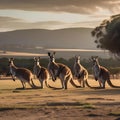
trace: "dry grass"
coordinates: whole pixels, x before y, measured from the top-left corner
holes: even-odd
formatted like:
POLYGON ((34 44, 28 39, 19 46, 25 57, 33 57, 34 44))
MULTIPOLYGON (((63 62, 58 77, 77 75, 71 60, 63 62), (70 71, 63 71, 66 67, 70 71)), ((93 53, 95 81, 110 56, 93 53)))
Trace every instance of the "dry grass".
MULTIPOLYGON (((118 119, 120 116, 120 96, 119 98, 120 93, 120 89, 117 89, 111 88, 107 85, 106 89, 91 89, 87 87, 85 88, 75 88, 70 85, 70 82, 69 85, 68 90, 54 90, 49 88, 39 89, 31 89, 29 85, 27 85, 27 89, 23 90, 17 88, 21 88, 21 84, 19 80, 13 81, 9 79, 11 78, 3 78, 5 79, 0 81, 0 120, 6 119, 13 120, 11 119, 18 120, 22 119, 29 120, 27 119, 31 120, 33 119, 38 120, 43 118, 47 120, 54 119, 52 120, 66 119, 64 120, 70 119, 68 120, 76 119, 76 120, 81 118, 81 120, 88 119, 92 120, 94 119, 101 120, 103 119, 108 120, 118 119)), ((50 85, 58 87, 61 87, 60 82, 58 79, 55 83, 50 80, 49 83, 50 85)), ((89 83, 93 86, 98 86, 98 83, 92 79, 89 79, 89 83)), ((114 85, 120 85, 120 80, 115 80, 113 81, 114 85)), ((35 84, 38 86, 40 85, 38 80, 34 80, 35 84)), ((76 80, 76 84, 78 84, 76 80)))

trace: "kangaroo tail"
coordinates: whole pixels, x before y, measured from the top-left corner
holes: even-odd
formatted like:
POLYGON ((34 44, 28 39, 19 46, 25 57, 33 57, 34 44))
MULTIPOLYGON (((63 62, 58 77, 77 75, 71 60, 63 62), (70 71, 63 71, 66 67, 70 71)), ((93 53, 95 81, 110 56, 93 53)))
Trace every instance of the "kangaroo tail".
POLYGON ((63 89, 61 88, 54 87, 48 84, 47 81, 48 80, 45 80, 45 84, 47 88, 50 88, 55 90, 59 89, 63 89))
POLYGON ((117 86, 113 85, 111 81, 109 80, 111 79, 107 79, 107 82, 110 87, 116 88, 120 88, 120 86, 117 86))
POLYGON ((31 80, 30 86, 33 88, 37 87, 34 83, 32 77, 31 80))
POLYGON ((47 88, 55 88, 51 86, 50 86, 45 79, 45 84, 47 88))
POLYGON ((102 87, 94 87, 90 86, 87 79, 86 78, 85 83, 87 86, 88 87, 92 89, 100 89, 102 87))
POLYGON ((81 86, 77 86, 73 81, 73 79, 71 79, 70 82, 73 87, 77 88, 81 88, 81 86))
POLYGON ((87 87, 92 88, 89 84, 87 80, 86 78, 85 83, 87 86, 87 87))

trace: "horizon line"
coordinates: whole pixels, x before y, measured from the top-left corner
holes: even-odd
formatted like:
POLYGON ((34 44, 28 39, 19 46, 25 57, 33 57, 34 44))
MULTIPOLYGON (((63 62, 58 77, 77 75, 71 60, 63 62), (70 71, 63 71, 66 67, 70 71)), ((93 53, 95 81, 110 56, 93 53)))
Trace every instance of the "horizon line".
POLYGON ((51 31, 58 30, 71 29, 80 29, 78 28, 85 29, 94 29, 94 27, 67 27, 63 28, 53 28, 55 29, 47 28, 28 28, 16 29, 12 29, 4 30, 0 30, 0 33, 7 32, 17 31, 22 30, 47 30, 51 31))

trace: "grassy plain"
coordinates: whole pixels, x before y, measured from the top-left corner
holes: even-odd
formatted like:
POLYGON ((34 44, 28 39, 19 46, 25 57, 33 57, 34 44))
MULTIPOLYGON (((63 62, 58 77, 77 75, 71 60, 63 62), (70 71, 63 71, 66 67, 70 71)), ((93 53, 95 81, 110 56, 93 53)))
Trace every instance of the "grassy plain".
MULTIPOLYGON (((0 120, 42 120, 40 119, 49 120, 101 120, 120 120, 120 88, 111 88, 107 85, 106 89, 91 89, 87 87, 83 88, 76 88, 72 87, 69 82, 69 86, 67 90, 55 89, 51 89, 46 87, 43 89, 31 89, 29 85, 28 84, 25 90, 21 89, 21 84, 19 80, 13 81, 9 78, 1 78, 0 83, 0 120)), ((50 79, 49 84, 56 87, 61 87, 60 82, 58 79, 56 82, 52 82, 50 79)), ((89 80, 89 84, 93 86, 98 86, 97 82, 91 78, 89 80)), ((120 79, 115 79, 111 82, 115 85, 119 85, 120 87, 120 79)), ((34 80, 35 84, 38 86, 40 85, 38 80, 34 80)), ((75 79, 76 84, 78 84, 76 80, 75 79)))

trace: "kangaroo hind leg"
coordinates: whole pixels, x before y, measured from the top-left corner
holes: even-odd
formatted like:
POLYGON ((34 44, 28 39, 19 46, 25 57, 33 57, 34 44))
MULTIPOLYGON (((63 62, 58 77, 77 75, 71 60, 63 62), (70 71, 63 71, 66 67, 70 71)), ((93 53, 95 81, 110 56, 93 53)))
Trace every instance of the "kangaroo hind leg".
POLYGON ((102 80, 102 88, 105 89, 105 85, 106 81, 104 80, 102 80))
POLYGON ((82 82, 82 86, 84 89, 85 85, 85 80, 83 78, 82 82))
POLYGON ((70 80, 69 76, 65 78, 67 79, 64 81, 64 89, 67 89, 68 85, 68 81, 70 80))
POLYGON ((37 87, 36 86, 34 83, 32 77, 31 79, 31 83, 30 84, 32 85, 29 85, 33 88, 37 87))
POLYGON ((65 89, 65 83, 64 79, 59 80, 61 81, 62 89, 65 89))
POLYGON ((24 90, 26 87, 26 86, 25 82, 21 81, 21 82, 24 90))
POLYGON ((42 90, 43 88, 43 80, 40 80, 41 88, 42 90))

